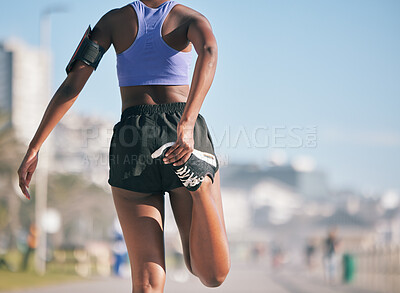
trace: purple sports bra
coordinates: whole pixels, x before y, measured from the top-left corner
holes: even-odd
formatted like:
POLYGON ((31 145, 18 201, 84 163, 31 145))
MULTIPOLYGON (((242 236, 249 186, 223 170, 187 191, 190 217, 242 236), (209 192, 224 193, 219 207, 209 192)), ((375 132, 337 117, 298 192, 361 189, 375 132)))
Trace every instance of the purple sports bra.
POLYGON ((192 52, 184 52, 176 50, 169 46, 163 39, 161 33, 161 29, 164 21, 171 9, 178 3, 174 1, 166 1, 157 8, 151 8, 138 0, 131 3, 136 12, 138 20, 138 31, 136 39, 128 49, 117 55, 117 72, 120 87, 142 85, 189 85, 189 72, 192 56, 192 52))

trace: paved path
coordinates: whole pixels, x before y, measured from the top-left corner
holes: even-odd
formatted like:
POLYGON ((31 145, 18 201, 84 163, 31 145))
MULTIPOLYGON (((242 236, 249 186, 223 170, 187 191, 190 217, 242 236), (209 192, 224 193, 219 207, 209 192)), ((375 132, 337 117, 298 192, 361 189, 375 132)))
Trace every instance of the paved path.
POLYGON ((307 275, 303 270, 299 270, 296 272, 292 270, 284 271, 270 275, 271 280, 286 290, 291 293, 354 293, 377 293, 377 292, 366 290, 343 284, 328 285, 319 277, 307 275))
MULTIPOLYGON (((177 271, 169 270, 167 273, 167 280, 165 289, 165 293, 199 293, 204 292, 237 293, 315 293, 368 293, 361 290, 357 290, 347 286, 339 285, 332 287, 327 286, 317 279, 313 280, 301 273, 296 273, 292 271, 284 271, 277 273, 272 273, 265 269, 261 268, 253 268, 252 267, 232 267, 231 271, 223 285, 218 288, 208 288, 202 285, 198 279, 189 275, 186 271, 177 271)), ((13 293, 97 293, 131 293, 131 287, 130 280, 118 278, 105 278, 101 279, 95 279, 37 289, 33 289, 18 291, 13 291, 13 293)))
MULTIPOLYGON (((167 275, 167 279, 165 289, 165 293, 200 293, 204 292, 237 293, 259 293, 263 292, 274 293, 291 293, 275 283, 266 275, 264 270, 258 269, 250 270, 244 266, 243 268, 232 268, 228 276, 223 285, 218 288, 207 288, 196 278, 190 275, 186 270, 180 271, 168 270, 167 275)), ((86 280, 77 282, 43 288, 14 291, 11 293, 93 293, 131 293, 131 283, 129 279, 124 279, 112 277, 108 278, 86 280)))

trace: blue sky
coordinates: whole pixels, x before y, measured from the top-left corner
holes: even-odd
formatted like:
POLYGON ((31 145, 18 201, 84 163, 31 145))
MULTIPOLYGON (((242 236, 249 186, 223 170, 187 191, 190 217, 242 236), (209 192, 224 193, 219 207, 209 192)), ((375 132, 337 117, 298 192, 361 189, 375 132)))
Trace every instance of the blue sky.
MULTIPOLYGON (((206 118, 215 141, 218 153, 229 162, 265 162, 275 151, 285 151, 290 158, 309 156, 314 158, 318 167, 326 172, 332 187, 354 187, 369 192, 394 188, 400 191, 400 54, 400 0, 337 0, 333 1, 305 0, 265 0, 243 1, 183 0, 179 2, 201 12, 210 20, 219 45, 219 61, 215 80, 201 111, 206 118), (308 144, 309 136, 318 138, 316 144, 308 144)), ((113 8, 125 5, 126 1, 41 0, 4 1, 0 6, 0 39, 16 36, 33 45, 39 44, 39 15, 49 4, 64 3, 69 12, 52 15, 53 92, 65 77, 65 67, 88 24, 93 26, 104 13, 113 8)), ((121 107, 115 69, 115 54, 112 47, 103 59, 98 69, 92 76, 73 109, 77 111, 102 115, 116 121, 119 117, 121 107)))

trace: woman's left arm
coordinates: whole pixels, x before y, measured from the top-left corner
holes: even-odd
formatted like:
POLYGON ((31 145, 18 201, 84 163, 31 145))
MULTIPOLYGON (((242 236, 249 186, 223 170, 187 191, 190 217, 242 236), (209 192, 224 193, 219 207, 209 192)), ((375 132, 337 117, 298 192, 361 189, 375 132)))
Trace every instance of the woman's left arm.
POLYGON ((213 81, 216 69, 218 54, 217 43, 210 24, 204 16, 199 13, 191 18, 189 25, 187 36, 189 41, 191 41, 198 55, 189 94, 184 111, 177 128, 177 141, 166 153, 165 163, 174 163, 175 166, 181 165, 188 160, 194 148, 193 131, 200 109, 213 81))
MULTIPOLYGON (((29 200, 30 196, 28 189, 32 176, 36 168, 38 160, 38 154, 41 147, 44 142, 54 128, 74 103, 94 70, 91 66, 87 65, 81 61, 77 61, 73 66, 67 76, 50 101, 43 116, 39 126, 33 138, 30 143, 26 154, 18 170, 19 182, 20 189, 29 200)), ((111 44, 111 36, 108 34, 107 15, 106 13, 93 29, 90 39, 101 46, 107 51, 111 44)))

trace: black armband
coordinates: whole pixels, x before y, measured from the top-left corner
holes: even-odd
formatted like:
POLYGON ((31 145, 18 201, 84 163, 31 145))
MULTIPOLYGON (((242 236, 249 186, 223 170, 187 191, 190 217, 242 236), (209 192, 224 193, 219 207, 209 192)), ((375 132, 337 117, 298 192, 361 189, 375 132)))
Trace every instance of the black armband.
POLYGON ((90 35, 92 31, 90 25, 89 26, 84 35, 73 55, 66 68, 66 71, 68 75, 77 60, 80 60, 86 64, 93 67, 95 71, 101 59, 105 52, 105 49, 96 43, 89 39, 90 35))

